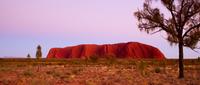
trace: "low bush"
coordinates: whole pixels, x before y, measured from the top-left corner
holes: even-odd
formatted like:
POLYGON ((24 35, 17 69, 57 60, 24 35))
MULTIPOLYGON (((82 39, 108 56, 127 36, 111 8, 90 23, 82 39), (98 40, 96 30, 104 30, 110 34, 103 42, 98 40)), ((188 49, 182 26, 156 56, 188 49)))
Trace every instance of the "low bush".
POLYGON ((147 63, 143 61, 140 61, 139 65, 138 66, 137 64, 138 68, 143 76, 147 74, 144 74, 147 72, 144 71, 147 66, 147 63))
POLYGON ((71 60, 71 64, 78 65, 80 64, 80 61, 78 60, 71 60))
POLYGON ((139 65, 139 70, 144 70, 147 65, 147 63, 143 61, 141 61, 139 65))
POLYGON ((72 69, 72 74, 75 74, 76 75, 80 73, 83 69, 81 68, 76 68, 72 69))
POLYGON ((10 85, 10 81, 6 79, 2 79, 4 80, 0 80, 0 84, 5 85, 10 85))
POLYGON ((128 63, 130 65, 136 65, 136 61, 134 60, 129 60, 128 63))
POLYGON ((27 65, 23 64, 17 64, 17 67, 25 67, 27 65))
POLYGON ((12 71, 14 69, 10 67, 1 67, 0 70, 2 72, 12 71))
POLYGON ((57 72, 54 70, 50 71, 47 71, 46 74, 51 75, 54 77, 60 77, 61 75, 61 73, 59 72, 57 72))
POLYGON ((155 73, 160 73, 161 71, 160 67, 156 67, 155 69, 155 73))
POLYGON ((98 56, 96 55, 92 55, 94 56, 91 56, 90 55, 89 60, 94 63, 98 61, 98 56))
POLYGON ((23 72, 23 75, 27 77, 29 77, 34 76, 33 72, 31 70, 27 70, 23 72))
POLYGON ((107 59, 109 65, 112 65, 118 62, 115 61, 117 61, 116 57, 112 56, 108 56, 107 59))

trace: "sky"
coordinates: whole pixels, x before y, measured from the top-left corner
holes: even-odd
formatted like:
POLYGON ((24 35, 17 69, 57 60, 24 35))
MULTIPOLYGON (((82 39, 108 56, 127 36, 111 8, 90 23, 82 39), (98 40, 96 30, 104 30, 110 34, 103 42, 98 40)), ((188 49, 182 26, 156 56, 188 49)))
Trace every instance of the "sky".
MULTIPOLYGON (((178 58, 178 50, 177 46, 170 46, 168 42, 164 33, 159 33, 152 35, 150 35, 140 31, 137 26, 138 23, 136 17, 134 17, 133 13, 142 8, 143 2, 145 0, 0 0, 0 57, 26 57, 28 53, 34 58, 36 50, 37 44, 42 46, 43 57, 45 58, 48 53, 49 49, 55 47, 63 47, 76 45, 81 44, 108 44, 126 42, 139 42, 154 46, 160 49, 164 54, 167 58, 178 58)), ((200 54, 193 51, 187 48, 184 48, 184 58, 197 58, 200 54)), ((154 4, 155 7, 160 5, 154 4)))

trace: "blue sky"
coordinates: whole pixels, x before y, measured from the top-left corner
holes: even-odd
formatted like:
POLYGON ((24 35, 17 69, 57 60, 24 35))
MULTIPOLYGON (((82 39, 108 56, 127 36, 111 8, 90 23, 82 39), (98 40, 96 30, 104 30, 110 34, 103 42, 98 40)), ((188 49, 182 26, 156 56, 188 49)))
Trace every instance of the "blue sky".
MULTIPOLYGON (((164 53, 167 58, 178 58, 178 48, 175 46, 171 47, 165 39, 166 37, 164 33, 160 33, 153 35, 148 35, 144 32, 140 32, 137 26, 137 21, 133 14, 136 11, 141 8, 143 4, 143 0, 81 0, 0 0, 0 40, 0 57, 25 57, 29 52, 33 58, 35 55, 36 47, 39 43, 42 47, 43 57, 46 57, 49 49, 53 47, 64 47, 73 45, 84 44, 98 44, 117 43, 133 41, 148 44, 156 47, 160 49, 164 53)), ((184 53, 186 58, 197 58, 200 54, 194 52, 189 49, 185 49, 184 53)))

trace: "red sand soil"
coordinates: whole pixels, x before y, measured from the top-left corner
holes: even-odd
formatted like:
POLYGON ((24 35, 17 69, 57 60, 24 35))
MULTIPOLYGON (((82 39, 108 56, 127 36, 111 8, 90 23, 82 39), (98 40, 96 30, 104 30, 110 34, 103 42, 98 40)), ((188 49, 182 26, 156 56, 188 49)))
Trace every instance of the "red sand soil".
POLYGON ((105 57, 109 57, 126 58, 143 59, 165 59, 165 57, 161 51, 155 47, 148 45, 136 42, 129 42, 127 43, 109 44, 100 45, 92 44, 86 44, 74 46, 62 48, 51 48, 47 56, 47 58, 86 58, 96 55, 94 56, 105 57))
MULTIPOLYGON (((127 65, 119 64, 106 65, 100 64, 82 64, 76 65, 72 64, 54 65, 42 65, 40 66, 40 70, 38 70, 38 65, 34 65, 28 64, 30 62, 24 62, 16 63, 14 62, 0 63, 1 66, 0 71, 0 85, 200 85, 200 69, 200 64, 198 63, 190 63, 190 65, 186 65, 184 66, 185 70, 184 69, 185 78, 183 79, 178 79, 178 64, 175 64, 171 65, 166 63, 165 65, 158 64, 154 64, 146 63, 145 66, 143 62, 143 64, 139 61, 135 61, 135 65, 131 64, 132 65, 126 64, 127 65), (156 73, 156 68, 160 68, 160 72, 156 73), (140 67, 144 65, 144 69, 140 67)), ((150 61, 155 63, 157 63, 154 61, 150 61)), ((128 61, 124 61, 122 62, 126 62, 128 61)), ((49 62, 47 63, 51 63, 53 62, 49 62)), ((58 63, 60 62, 55 62, 58 63)))

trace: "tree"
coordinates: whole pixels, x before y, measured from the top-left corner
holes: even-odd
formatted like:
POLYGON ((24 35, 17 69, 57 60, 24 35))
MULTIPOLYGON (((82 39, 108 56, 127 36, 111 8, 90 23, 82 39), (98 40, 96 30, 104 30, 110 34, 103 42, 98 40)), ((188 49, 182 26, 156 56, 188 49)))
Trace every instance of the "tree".
MULTIPOLYGON (((42 50, 40 49, 42 49, 40 45, 38 45, 37 48, 36 54, 36 58, 39 62, 42 57, 42 50)), ((38 66, 37 73, 39 71, 41 66, 39 64, 38 66)))
POLYGON ((167 9, 169 13, 169 17, 164 16, 164 15, 165 14, 160 11, 161 9, 154 7, 150 6, 153 4, 151 3, 158 3, 158 2, 158 0, 154 0, 157 1, 157 2, 152 2, 154 1, 152 0, 145 0, 144 4, 143 5, 143 10, 139 10, 136 12, 134 14, 138 20, 139 21, 138 26, 139 29, 148 33, 152 34, 163 31, 166 33, 167 37, 167 39, 170 43, 170 45, 178 45, 179 53, 179 78, 184 78, 184 74, 183 59, 184 54, 183 53, 183 47, 188 47, 192 49, 193 51, 195 48, 199 48, 196 46, 198 45, 198 41, 200 41, 200 0, 159 0, 166 9, 167 9))
POLYGON ((29 55, 28 53, 27 58, 31 58, 30 53, 29 55))
POLYGON ((36 57, 38 60, 42 58, 42 53, 41 49, 42 49, 40 45, 37 46, 36 57))

